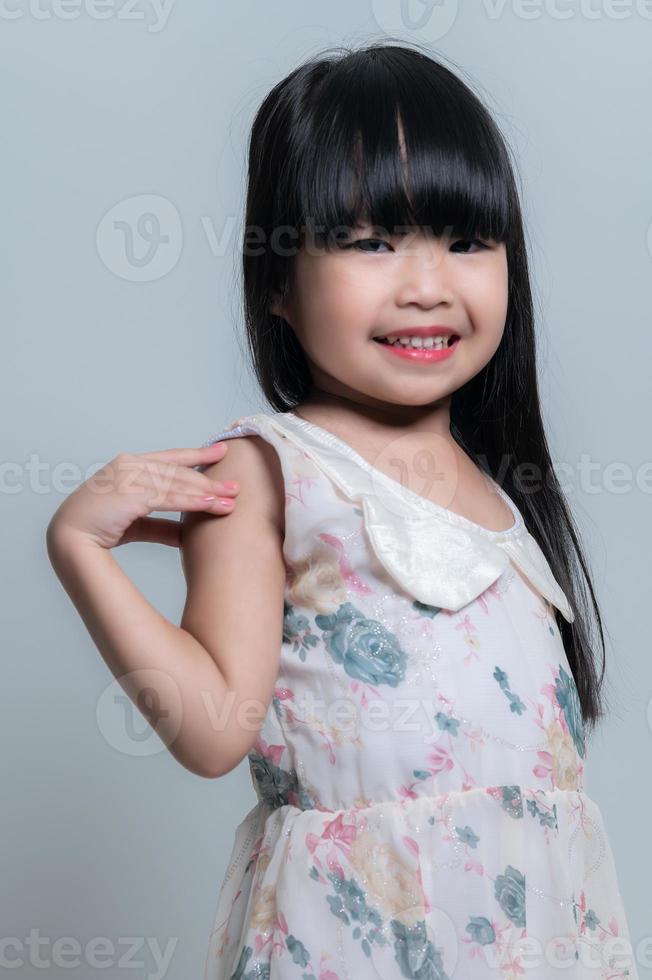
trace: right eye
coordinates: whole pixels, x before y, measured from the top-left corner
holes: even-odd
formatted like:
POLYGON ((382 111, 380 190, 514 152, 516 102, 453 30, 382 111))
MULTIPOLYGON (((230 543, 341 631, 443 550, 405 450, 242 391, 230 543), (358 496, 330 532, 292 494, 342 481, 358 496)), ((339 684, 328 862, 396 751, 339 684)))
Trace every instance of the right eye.
POLYGON ((387 242, 381 239, 373 238, 367 238, 365 239, 359 239, 352 242, 345 246, 348 249, 357 249, 362 252, 368 254, 378 254, 377 250, 368 251, 361 246, 368 244, 375 244, 386 245, 391 248, 387 242))

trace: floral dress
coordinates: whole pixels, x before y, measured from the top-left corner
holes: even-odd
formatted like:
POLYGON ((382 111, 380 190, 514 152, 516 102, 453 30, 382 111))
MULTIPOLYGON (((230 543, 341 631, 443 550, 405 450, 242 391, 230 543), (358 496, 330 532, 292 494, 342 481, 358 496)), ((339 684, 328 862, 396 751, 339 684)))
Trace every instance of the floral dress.
POLYGON ((218 900, 203 980, 399 980, 606 978, 638 978, 612 854, 599 807, 582 789, 587 750, 577 690, 557 625, 556 609, 570 622, 575 616, 516 505, 495 481, 489 480, 511 509, 515 524, 506 531, 491 531, 416 494, 371 465, 339 437, 289 412, 268 412, 242 417, 204 443, 253 434, 270 443, 278 454, 285 484, 285 602, 279 671, 266 719, 247 760, 257 801, 239 825, 218 900))

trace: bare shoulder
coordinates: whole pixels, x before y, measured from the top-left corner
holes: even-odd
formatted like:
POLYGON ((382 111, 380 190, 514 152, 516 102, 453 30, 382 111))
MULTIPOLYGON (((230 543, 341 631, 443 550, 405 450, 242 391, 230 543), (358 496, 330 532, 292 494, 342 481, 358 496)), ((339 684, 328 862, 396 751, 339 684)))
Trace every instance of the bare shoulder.
MULTIPOLYGON (((223 458, 205 469, 203 474, 211 479, 223 481, 236 480, 239 485, 235 508, 230 516, 234 516, 238 510, 244 510, 270 520, 281 536, 284 536, 285 490, 283 474, 278 454, 272 445, 258 435, 247 435, 224 440, 227 450, 223 458)), ((193 516, 187 513, 186 520, 193 516)))

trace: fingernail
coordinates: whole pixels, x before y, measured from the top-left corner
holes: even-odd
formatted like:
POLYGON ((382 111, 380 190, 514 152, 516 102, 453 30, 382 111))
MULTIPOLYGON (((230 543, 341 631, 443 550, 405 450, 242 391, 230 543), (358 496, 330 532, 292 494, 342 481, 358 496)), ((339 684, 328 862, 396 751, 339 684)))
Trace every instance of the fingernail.
POLYGON ((206 495, 208 496, 203 496, 202 499, 204 501, 211 501, 216 499, 216 496, 212 495, 206 495))
POLYGON ((236 481, 228 480, 230 481, 224 481, 223 486, 228 489, 238 489, 240 484, 236 481))
POLYGON ((219 498, 219 502, 224 506, 231 506, 235 503, 234 502, 231 498, 219 498))

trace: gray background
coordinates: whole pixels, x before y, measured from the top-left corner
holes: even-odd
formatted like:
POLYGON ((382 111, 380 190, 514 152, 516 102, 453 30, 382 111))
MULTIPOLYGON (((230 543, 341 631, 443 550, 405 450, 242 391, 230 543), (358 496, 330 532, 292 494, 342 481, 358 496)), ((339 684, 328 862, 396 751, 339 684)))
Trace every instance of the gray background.
MULTIPOLYGON (((6 832, 2 833, 3 935, 23 944, 6 954, 23 962, 13 977, 39 976, 38 955, 52 980, 71 975, 69 951, 57 961, 53 941, 72 936, 83 947, 75 977, 123 977, 130 951, 123 937, 137 937, 129 976, 157 976, 148 936, 162 948, 177 939, 165 976, 173 980, 201 978, 217 896, 236 827, 255 800, 245 763, 221 780, 201 780, 180 767, 134 713, 126 735, 124 707, 112 701, 112 678, 47 561, 43 534, 51 515, 67 493, 116 453, 198 445, 237 416, 264 407, 244 365, 238 276, 245 142, 252 117, 265 92, 301 60, 327 45, 360 43, 387 35, 429 43, 476 82, 518 155, 539 320, 542 397, 553 457, 568 466, 567 492, 588 549, 607 629, 611 714, 590 742, 586 788, 603 810, 635 945, 651 934, 652 914, 649 881, 650 629, 649 433, 650 295, 650 108, 652 4, 601 2, 481 3, 428 9, 417 2, 401 21, 401 2, 251 3, 168 2, 163 12, 146 2, 130 8, 121 0, 96 8, 87 0, 52 6, 49 0, 6 0, 0 19, 2 130, 2 296, 8 339, 4 349, 4 666, 2 725, 6 832), (83 946, 94 937, 105 937, 107 968, 92 967, 83 946), (167 242, 149 250, 153 229, 136 223, 147 210, 156 213, 167 242), (29 952, 30 929, 51 942, 29 952), (127 233, 112 232, 114 220, 126 222, 127 233)), ((184 604, 184 580, 176 550, 140 544, 119 550, 119 561, 153 604, 176 623, 184 604)))

